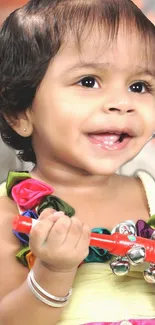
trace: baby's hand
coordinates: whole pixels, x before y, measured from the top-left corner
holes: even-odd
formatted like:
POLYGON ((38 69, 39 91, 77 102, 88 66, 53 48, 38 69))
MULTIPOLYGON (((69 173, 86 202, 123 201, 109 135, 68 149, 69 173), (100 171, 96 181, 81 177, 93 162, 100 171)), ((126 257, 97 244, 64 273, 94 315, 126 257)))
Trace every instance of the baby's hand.
POLYGON ((56 212, 51 209, 45 209, 41 214, 39 218, 39 222, 33 227, 30 233, 30 247, 34 255, 44 263, 50 270, 60 272, 69 272, 78 267, 78 266, 87 256, 89 252, 90 234, 90 230, 89 226, 83 223, 75 217, 70 218, 62 212, 56 212))

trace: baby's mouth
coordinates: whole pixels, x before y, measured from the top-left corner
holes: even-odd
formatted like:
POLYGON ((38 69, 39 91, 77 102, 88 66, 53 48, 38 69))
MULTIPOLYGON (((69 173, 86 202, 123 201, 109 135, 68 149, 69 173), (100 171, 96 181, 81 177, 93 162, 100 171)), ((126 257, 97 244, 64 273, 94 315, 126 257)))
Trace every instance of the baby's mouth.
POLYGON ((94 133, 88 134, 88 136, 91 142, 103 148, 104 149, 112 150, 116 150, 124 148, 128 143, 132 137, 132 136, 127 133, 123 132, 104 132, 102 133, 94 133))
POLYGON ((97 141, 104 142, 104 143, 107 142, 115 143, 120 142, 120 143, 124 141, 125 137, 126 138, 132 137, 128 135, 130 134, 124 133, 111 133, 111 132, 109 133, 105 132, 107 133, 93 134, 89 134, 89 137, 96 139, 97 141))
POLYGON ((121 142, 125 141, 123 140, 130 137, 131 138, 131 136, 130 136, 126 133, 122 133, 121 135, 120 133, 119 139, 116 141, 121 142))

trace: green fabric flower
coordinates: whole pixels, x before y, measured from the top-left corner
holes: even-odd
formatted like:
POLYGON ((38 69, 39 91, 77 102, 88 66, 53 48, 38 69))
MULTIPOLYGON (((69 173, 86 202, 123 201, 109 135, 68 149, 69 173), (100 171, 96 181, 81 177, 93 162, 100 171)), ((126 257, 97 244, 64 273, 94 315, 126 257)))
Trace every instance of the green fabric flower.
MULTIPOLYGON (((112 256, 108 251, 97 247, 92 246, 90 247, 89 248, 89 254, 85 260, 83 261, 86 263, 91 263, 95 262, 100 263, 106 262, 110 260, 112 256)), ((92 229, 93 234, 94 233, 103 234, 111 234, 109 230, 105 228, 96 228, 92 229)))
POLYGON ((25 247, 23 246, 16 255, 17 260, 23 265, 26 267, 28 267, 28 262, 27 264, 26 256, 30 251, 30 250, 29 246, 25 247))
POLYGON ((26 172, 21 171, 23 172, 18 172, 10 171, 8 174, 8 175, 6 183, 7 196, 11 198, 12 198, 11 193, 12 187, 18 183, 26 179, 32 178, 31 177, 31 176, 28 172, 24 171, 26 172))
POLYGON ((150 224, 148 225, 155 229, 155 215, 154 215, 150 217, 147 223, 150 224))
POLYGON ((46 197, 38 207, 37 209, 37 213, 40 215, 43 210, 47 208, 52 208, 56 210, 57 211, 63 211, 67 216, 71 217, 75 214, 75 210, 67 203, 61 199, 58 198, 58 197, 51 195, 50 195, 46 197))

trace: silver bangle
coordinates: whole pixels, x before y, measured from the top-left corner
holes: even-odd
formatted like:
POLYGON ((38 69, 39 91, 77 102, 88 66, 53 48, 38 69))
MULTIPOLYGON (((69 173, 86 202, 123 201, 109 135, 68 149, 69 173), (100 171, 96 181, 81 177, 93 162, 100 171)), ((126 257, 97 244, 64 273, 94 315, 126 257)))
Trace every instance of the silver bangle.
POLYGON ((47 297, 55 301, 62 302, 64 302, 68 300, 72 293, 72 288, 70 289, 68 294, 64 297, 58 297, 51 294, 44 290, 37 282, 34 277, 34 274, 32 269, 31 268, 30 275, 29 274, 31 281, 40 292, 47 297))
POLYGON ((41 287, 36 281, 34 277, 33 270, 31 270, 28 275, 27 280, 28 285, 31 291, 36 297, 37 298, 44 303, 50 306, 55 307, 62 307, 66 305, 67 305, 69 298, 70 297, 72 293, 72 289, 70 289, 68 295, 64 297, 58 297, 50 294, 41 287), (37 288, 38 290, 38 291, 36 290, 37 288), (45 299, 48 298, 50 299, 45 299))
POLYGON ((27 281, 29 287, 31 291, 34 295, 37 298, 42 302, 47 305, 52 307, 59 308, 63 307, 63 306, 67 305, 68 301, 62 303, 61 301, 61 303, 52 301, 47 299, 40 294, 33 286, 32 282, 31 281, 30 274, 28 274, 27 281))

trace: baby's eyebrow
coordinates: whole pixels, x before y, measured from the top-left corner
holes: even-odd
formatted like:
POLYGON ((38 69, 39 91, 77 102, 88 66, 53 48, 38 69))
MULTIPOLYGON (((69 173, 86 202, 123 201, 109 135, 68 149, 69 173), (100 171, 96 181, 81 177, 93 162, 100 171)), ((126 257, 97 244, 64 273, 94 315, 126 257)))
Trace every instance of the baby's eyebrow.
POLYGON ((87 62, 79 62, 77 63, 69 69, 69 72, 75 70, 82 68, 86 68, 99 69, 108 69, 110 67, 110 63, 103 63, 87 62))
MULTIPOLYGON (((100 70, 110 70, 111 66, 112 65, 108 62, 103 63, 89 62, 79 62, 77 63, 69 69, 69 73, 70 72, 74 70, 85 68, 90 68, 100 70)), ((154 78, 155 78, 155 70, 153 67, 152 69, 150 68, 139 66, 133 66, 132 71, 131 69, 131 74, 134 75, 145 75, 150 76, 154 78)), ((114 66, 111 68, 115 68, 114 66)))
POLYGON ((155 78, 155 70, 153 67, 152 69, 150 68, 138 66, 135 66, 133 69, 133 74, 140 75, 145 75, 150 76, 154 78, 155 78))

